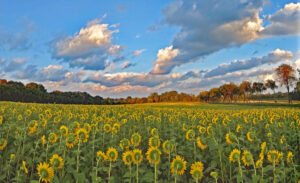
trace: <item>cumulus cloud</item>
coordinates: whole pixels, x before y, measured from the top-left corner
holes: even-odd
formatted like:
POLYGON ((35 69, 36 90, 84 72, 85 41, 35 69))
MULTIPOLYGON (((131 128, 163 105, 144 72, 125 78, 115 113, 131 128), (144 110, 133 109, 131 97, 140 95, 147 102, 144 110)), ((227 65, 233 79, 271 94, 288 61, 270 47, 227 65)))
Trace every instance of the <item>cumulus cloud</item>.
POLYGON ((137 50, 133 52, 133 56, 138 56, 139 55, 145 51, 147 50, 145 49, 140 49, 142 50, 137 50))
POLYGON ((154 70, 161 74, 166 74, 172 71, 174 67, 187 63, 196 61, 206 56, 223 49, 242 45, 267 36, 290 35, 299 34, 299 9, 300 3, 292 3, 288 4, 282 9, 271 15, 266 16, 265 19, 271 21, 270 25, 263 27, 264 20, 259 14, 267 0, 242 1, 238 0, 228 0, 220 1, 216 0, 208 1, 176 0, 163 9, 164 22, 169 25, 179 27, 180 31, 174 37, 172 41, 173 49, 179 50, 176 56, 162 64, 165 69, 163 69, 156 63, 154 70))
POLYGON ((283 8, 274 13, 274 14, 266 16, 266 18, 265 19, 270 21, 271 23, 262 31, 262 35, 265 36, 270 36, 291 35, 300 35, 300 21, 299 23, 300 15, 300 3, 289 3, 291 4, 286 4, 283 8))
POLYGON ((157 54, 157 58, 155 62, 154 63, 154 67, 151 73, 156 74, 162 74, 169 73, 173 67, 174 67, 178 64, 172 59, 174 58, 178 55, 179 51, 178 49, 173 48, 172 44, 171 46, 167 47, 163 49, 160 49, 157 54))
POLYGON ((268 55, 261 57, 254 57, 250 59, 246 60, 236 60, 232 62, 219 65, 217 68, 211 70, 205 74, 205 78, 221 75, 232 72, 251 69, 255 67, 264 65, 265 64, 275 64, 279 62, 284 61, 290 60, 294 58, 294 55, 289 51, 282 50, 278 49, 277 49, 273 51, 271 51, 268 55))
POLYGON ((108 87, 117 86, 126 83, 130 83, 130 85, 135 86, 139 85, 142 86, 153 87, 161 84, 166 81, 170 78, 169 76, 161 75, 155 75, 148 73, 141 73, 123 72, 111 74, 103 74, 99 72, 97 72, 85 79, 85 82, 89 82, 98 83, 102 85, 104 85, 108 87))
POLYGON ((102 19, 96 19, 87 23, 87 26, 83 28, 77 33, 72 36, 67 37, 59 40, 54 43, 52 49, 54 58, 61 59, 65 62, 69 63, 71 67, 78 67, 87 69, 91 70, 95 70, 104 69, 106 65, 105 64, 109 56, 114 56, 118 57, 123 51, 125 47, 121 45, 114 45, 112 42, 112 34, 120 31, 118 29, 112 30, 109 28, 116 28, 116 26, 110 26, 107 24, 101 24, 102 19))

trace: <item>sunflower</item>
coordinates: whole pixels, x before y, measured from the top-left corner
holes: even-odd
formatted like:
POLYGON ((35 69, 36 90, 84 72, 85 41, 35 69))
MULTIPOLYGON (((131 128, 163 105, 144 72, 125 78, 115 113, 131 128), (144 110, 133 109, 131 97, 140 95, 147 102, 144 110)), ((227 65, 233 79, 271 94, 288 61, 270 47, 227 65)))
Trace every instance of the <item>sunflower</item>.
POLYGON ((139 149, 134 149, 132 152, 132 159, 134 164, 140 164, 142 162, 143 156, 142 151, 139 149))
POLYGON ((64 163, 62 157, 61 157, 56 154, 54 154, 50 160, 50 164, 55 168, 53 169, 61 169, 63 167, 64 163))
POLYGON ((282 135, 280 141, 281 144, 283 144, 284 140, 284 135, 282 135))
POLYGON ((272 135, 272 133, 270 131, 268 134, 267 132, 267 137, 271 137, 272 135))
POLYGON ((212 127, 213 126, 209 125, 206 130, 208 135, 211 135, 212 133, 212 127))
POLYGON ((32 111, 28 109, 28 111, 27 109, 25 113, 27 117, 30 117, 32 113, 32 111))
POLYGON ((233 144, 234 138, 235 140, 235 135, 232 133, 230 132, 226 134, 225 138, 227 143, 229 144, 233 144))
POLYGON ((77 141, 76 137, 74 133, 69 133, 66 138, 66 146, 69 148, 73 148, 77 141))
POLYGON ((105 133, 109 133, 111 130, 111 125, 110 124, 105 124, 103 127, 103 131, 104 129, 105 133))
POLYGON ((162 147, 163 145, 163 150, 166 154, 170 154, 173 150, 174 149, 174 145, 171 141, 167 140, 163 143, 162 147))
POLYGON ((88 132, 83 128, 81 128, 77 130, 76 134, 76 138, 81 142, 86 143, 88 140, 88 136, 89 138, 88 132))
POLYGON ((28 174, 28 170, 26 166, 26 162, 24 161, 22 161, 23 168, 25 173, 28 174))
POLYGON ((292 152, 290 150, 287 155, 287 161, 288 163, 292 162, 292 160, 294 156, 292 152))
POLYGON ((267 158, 269 162, 273 163, 274 162, 278 163, 281 156, 281 153, 279 151, 275 150, 270 150, 267 155, 267 158))
POLYGON ((105 162, 107 159, 107 158, 106 154, 102 151, 98 151, 97 153, 97 157, 99 161, 105 162))
POLYGON ((147 155, 146 157, 150 164, 154 164, 155 165, 159 164, 160 160, 161 151, 156 147, 150 147, 147 152, 146 155, 147 155))
POLYGON ((89 133, 91 131, 91 127, 89 123, 84 123, 83 128, 89 133))
POLYGON ((111 147, 107 150, 106 155, 109 161, 114 162, 117 160, 118 154, 117 150, 115 148, 111 147))
POLYGON ((33 134, 35 132, 38 125, 37 121, 36 120, 32 120, 31 122, 30 120, 29 127, 28 126, 29 130, 28 134, 33 134))
POLYGON ((206 133, 206 128, 202 126, 199 127, 199 132, 202 134, 206 133))
POLYGON ((158 136, 159 134, 158 133, 158 129, 157 128, 153 128, 151 131, 151 135, 154 136, 158 136))
POLYGON ((76 121, 75 121, 71 124, 71 128, 76 132, 80 127, 80 123, 76 121))
POLYGON ((159 147, 161 142, 160 141, 159 137, 158 136, 154 136, 150 138, 149 139, 149 146, 152 147, 157 147, 158 148, 159 147))
POLYGON ((139 146, 139 145, 141 141, 141 135, 139 133, 136 133, 132 134, 131 138, 131 142, 135 147, 139 146))
POLYGON ((2 150, 6 147, 7 143, 7 140, 3 138, 0 138, 0 150, 2 150))
POLYGON ((239 133, 241 128, 243 128, 238 124, 236 128, 236 132, 239 133))
POLYGON ((13 161, 15 160, 15 154, 10 154, 10 160, 13 161))
POLYGON ((41 180, 47 183, 47 182, 51 182, 52 178, 53 180, 54 175, 54 171, 52 167, 48 167, 50 166, 45 162, 44 163, 40 163, 37 168, 37 170, 41 180))
POLYGON ((120 129, 120 124, 119 123, 115 123, 113 126, 112 131, 115 135, 120 129))
POLYGON ((266 142, 263 142, 261 145, 261 151, 264 152, 266 146, 266 142))
POLYGON ((41 139, 42 143, 42 147, 44 147, 46 140, 45 135, 43 135, 41 139))
POLYGON ((256 161, 256 167, 258 168, 262 168, 263 164, 263 160, 261 159, 260 159, 256 161))
POLYGON ((120 142, 120 146, 123 151, 125 149, 123 148, 128 149, 129 149, 130 143, 130 141, 126 138, 122 139, 120 142))
POLYGON ((68 132, 68 128, 64 125, 63 124, 60 128, 60 132, 62 134, 60 135, 67 136, 68 132))
POLYGON ((198 181, 199 180, 203 177, 203 171, 204 167, 202 163, 203 162, 196 162, 191 165, 191 169, 190 173, 194 179, 198 181))
POLYGON ((230 154, 229 159, 231 162, 235 162, 240 159, 240 151, 238 149, 234 149, 230 154))
POLYGON ((202 143, 200 137, 197 137, 197 143, 198 147, 202 149, 202 150, 206 149, 207 145, 202 143))
POLYGON ((20 114, 19 113, 18 118, 19 121, 23 120, 23 116, 20 114))
POLYGON ((186 138, 189 142, 190 141, 195 137, 195 131, 192 129, 191 129, 187 131, 186 134, 186 138))
POLYGON ((183 174, 186 169, 186 161, 182 157, 177 155, 174 159, 173 157, 173 160, 171 164, 171 172, 178 175, 183 175, 183 174))
POLYGON ((123 153, 122 159, 125 165, 129 166, 129 164, 130 166, 133 160, 133 155, 132 151, 127 151, 123 153))
POLYGON ((57 140, 57 135, 56 134, 52 132, 52 133, 49 134, 48 139, 51 143, 55 143, 57 140))
POLYGON ((0 126, 3 122, 3 116, 0 116, 0 126))
POLYGON ((247 136, 248 141, 253 142, 254 138, 254 133, 253 132, 249 132, 248 131, 247 136))
POLYGON ((253 163, 253 159, 252 155, 249 151, 245 150, 244 150, 242 158, 242 160, 245 166, 251 166, 249 165, 253 163))
POLYGON ((214 171, 212 171, 211 173, 210 171, 210 176, 214 178, 215 179, 217 179, 218 175, 218 173, 214 171))

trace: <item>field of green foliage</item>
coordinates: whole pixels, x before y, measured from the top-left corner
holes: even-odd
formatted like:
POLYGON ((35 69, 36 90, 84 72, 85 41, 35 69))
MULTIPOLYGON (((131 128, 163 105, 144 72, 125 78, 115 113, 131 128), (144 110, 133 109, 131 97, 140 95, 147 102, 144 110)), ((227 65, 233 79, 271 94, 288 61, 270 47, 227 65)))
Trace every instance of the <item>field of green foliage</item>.
POLYGON ((32 104, 0 102, 0 182, 61 182, 68 183, 103 182, 118 183, 139 182, 143 183, 152 182, 158 183, 177 182, 287 182, 299 182, 300 172, 300 108, 278 105, 251 104, 247 105, 201 104, 192 103, 168 104, 120 105, 109 106, 73 105, 32 104))

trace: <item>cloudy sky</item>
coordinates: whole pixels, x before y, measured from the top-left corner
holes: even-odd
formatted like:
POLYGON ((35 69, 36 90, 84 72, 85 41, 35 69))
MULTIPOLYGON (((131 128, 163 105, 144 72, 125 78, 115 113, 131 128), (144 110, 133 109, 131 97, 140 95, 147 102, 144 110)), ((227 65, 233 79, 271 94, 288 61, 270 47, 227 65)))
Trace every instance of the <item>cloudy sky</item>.
POLYGON ((25 83, 32 81, 41 83, 50 91, 56 90, 69 91, 86 91, 92 94, 107 97, 146 96, 153 92, 162 92, 172 90, 197 94, 201 91, 209 89, 227 82, 234 82, 238 85, 242 80, 259 81, 274 78, 274 68, 283 63, 288 63, 296 67, 300 67, 300 2, 287 0, 212 0, 208 1, 200 0, 156 0, 152 1, 130 0, 115 0, 111 1, 97 0, 32 0, 28 1, 20 0, 0 1, 0 78, 21 81, 25 83))

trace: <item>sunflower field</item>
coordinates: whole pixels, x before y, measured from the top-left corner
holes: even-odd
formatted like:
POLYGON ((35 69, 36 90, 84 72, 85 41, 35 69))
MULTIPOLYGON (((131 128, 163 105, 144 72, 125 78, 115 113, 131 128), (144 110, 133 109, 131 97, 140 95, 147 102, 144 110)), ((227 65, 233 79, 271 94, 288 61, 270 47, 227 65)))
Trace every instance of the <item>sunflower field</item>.
POLYGON ((289 107, 258 107, 227 105, 193 104, 155 104, 106 106, 76 105, 32 104, 0 102, 0 182, 44 182, 83 183, 87 182, 132 183, 139 182, 144 183, 153 182, 157 183, 178 182, 186 183, 197 182, 296 182, 300 182, 300 109, 289 107))

